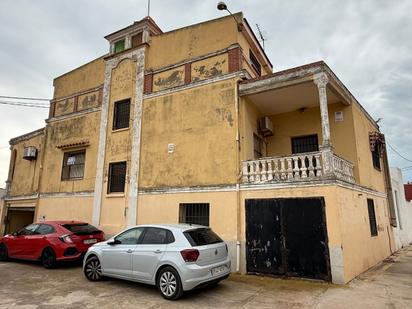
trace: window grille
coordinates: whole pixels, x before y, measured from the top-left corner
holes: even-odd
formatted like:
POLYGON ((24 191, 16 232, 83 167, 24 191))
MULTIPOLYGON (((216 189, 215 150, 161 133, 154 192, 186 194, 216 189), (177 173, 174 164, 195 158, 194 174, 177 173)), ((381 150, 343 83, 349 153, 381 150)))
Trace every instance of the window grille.
POLYGON ((108 193, 123 192, 124 192, 125 187, 126 173, 126 162, 118 162, 116 163, 110 163, 109 166, 109 174, 108 189, 108 193))
POLYGON ((375 213, 374 203, 373 199, 367 199, 368 211, 369 220, 370 226, 371 236, 377 236, 378 234, 376 218, 375 213))
POLYGON ((261 66, 259 62, 256 57, 250 49, 249 51, 249 58, 252 64, 252 66, 255 70, 257 72, 258 76, 261 76, 261 66))
POLYGON ((319 151, 318 138, 316 134, 315 135, 311 135, 299 137, 296 137, 292 138, 292 154, 297 154, 302 153, 319 151))
POLYGON ((121 101, 115 102, 114 107, 113 129, 114 130, 116 130, 129 127, 130 113, 130 99, 126 99, 121 101))
POLYGON ((209 203, 180 203, 180 215, 179 222, 182 223, 201 225, 205 226, 209 226, 209 203))

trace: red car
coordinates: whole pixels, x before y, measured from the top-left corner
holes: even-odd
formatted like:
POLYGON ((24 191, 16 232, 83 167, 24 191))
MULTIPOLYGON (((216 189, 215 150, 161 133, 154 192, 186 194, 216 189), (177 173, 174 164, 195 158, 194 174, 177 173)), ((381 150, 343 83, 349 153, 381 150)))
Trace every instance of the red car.
POLYGON ((52 268, 56 266, 56 262, 61 261, 71 261, 81 259, 88 249, 93 244, 104 240, 104 233, 88 223, 72 221, 50 221, 38 223, 30 224, 19 231, 0 238, 0 260, 6 260, 10 257, 11 258, 31 260, 40 260, 42 264, 45 268, 52 268))

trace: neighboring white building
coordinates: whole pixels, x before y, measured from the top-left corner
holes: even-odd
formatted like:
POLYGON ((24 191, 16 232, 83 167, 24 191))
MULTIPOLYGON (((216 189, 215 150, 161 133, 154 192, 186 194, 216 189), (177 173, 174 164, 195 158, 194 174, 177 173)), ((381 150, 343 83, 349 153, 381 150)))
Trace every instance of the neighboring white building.
POLYGON ((397 222, 397 227, 393 227, 393 232, 394 232, 396 251, 412 243, 412 201, 407 201, 405 195, 404 183, 402 174, 401 169, 394 167, 390 169, 392 189, 394 197, 397 222))
POLYGON ((3 221, 4 220, 3 215, 4 202, 3 197, 5 196, 6 192, 6 190, 2 188, 0 188, 0 236, 4 235, 3 234, 2 228, 1 228, 3 225, 1 221, 3 221))

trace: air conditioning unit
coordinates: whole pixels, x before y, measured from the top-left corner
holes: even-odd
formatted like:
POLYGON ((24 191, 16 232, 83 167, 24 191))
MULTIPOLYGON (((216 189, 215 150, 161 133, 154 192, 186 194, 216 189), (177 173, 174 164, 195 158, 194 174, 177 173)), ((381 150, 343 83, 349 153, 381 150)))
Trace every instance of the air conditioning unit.
POLYGON ((259 130, 261 135, 265 137, 272 136, 274 135, 273 125, 269 117, 266 116, 260 119, 259 120, 259 130))
POLYGON ((23 159, 30 160, 36 160, 37 156, 37 149, 33 146, 29 146, 24 148, 23 157, 23 159))

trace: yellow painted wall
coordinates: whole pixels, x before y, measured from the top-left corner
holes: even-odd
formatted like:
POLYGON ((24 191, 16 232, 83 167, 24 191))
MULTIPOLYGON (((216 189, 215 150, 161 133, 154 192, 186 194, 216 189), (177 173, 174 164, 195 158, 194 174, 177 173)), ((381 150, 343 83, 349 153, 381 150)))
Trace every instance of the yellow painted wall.
POLYGON ((337 206, 339 205, 340 216, 342 231, 342 242, 344 255, 345 269, 345 281, 349 281, 359 274, 365 271, 384 259, 391 254, 391 247, 394 251, 394 242, 387 212, 386 198, 379 197, 372 195, 351 190, 340 188, 336 191, 337 206), (378 236, 372 237, 370 233, 370 228, 367 203, 367 197, 374 200, 376 218, 378 229, 378 236))
POLYGON ((215 83, 145 100, 143 104, 142 131, 142 139, 139 186, 143 188, 158 187, 172 187, 227 184, 236 183, 235 120, 235 78, 231 80, 215 83), (174 153, 168 153, 168 144, 174 144, 174 153))
POLYGON ((228 16, 222 18, 182 28, 159 35, 151 37, 150 46, 146 58, 146 69, 159 69, 168 65, 184 61, 223 49, 227 48, 231 45, 237 43, 237 26, 232 16, 228 16))
POLYGON ((54 79, 53 86, 54 84, 54 98, 57 99, 63 97, 69 96, 75 93, 83 91, 100 86, 104 81, 104 75, 105 63, 103 57, 100 57, 90 62, 54 79))
POLYGON ((137 224, 145 224, 168 223, 172 224, 179 223, 179 203, 209 203, 210 214, 209 223, 211 228, 227 241, 236 241, 236 213, 237 209, 236 196, 236 192, 231 192, 216 192, 194 193, 155 194, 149 194, 139 195, 138 202, 138 207, 137 224))
POLYGON ((362 185, 372 188, 381 192, 385 192, 384 176, 383 169, 383 163, 381 159, 381 172, 373 167, 372 155, 370 150, 369 139, 369 132, 376 131, 378 130, 365 115, 357 104, 352 104, 352 110, 354 122, 354 126, 357 138, 356 140, 357 158, 357 165, 359 169, 359 178, 362 185))
POLYGON ((45 215, 45 220, 76 220, 80 221, 91 222, 92 214, 93 196, 68 196, 66 197, 55 197, 41 198, 39 201, 38 208, 36 214, 36 221, 41 220, 45 215))
POLYGON ((12 196, 21 195, 29 195, 33 194, 38 190, 38 186, 41 162, 41 157, 43 154, 44 148, 42 144, 43 140, 43 135, 38 135, 30 139, 22 141, 17 144, 12 146, 11 155, 15 149, 17 152, 13 179, 12 179, 10 195, 12 196), (23 159, 24 147, 32 146, 36 147, 38 151, 37 155, 37 159, 31 161, 23 159))
POLYGON ((100 112, 87 113, 89 114, 75 116, 67 119, 49 123, 47 127, 47 140, 44 166, 43 167, 43 176, 41 180, 41 192, 67 192, 90 191, 94 190, 98 144, 100 120, 100 112), (81 149, 86 149, 85 160, 85 165, 84 178, 81 180, 61 180, 62 169, 64 153, 78 150, 81 149), (60 145, 66 145, 72 143, 80 142, 85 141, 90 142, 88 147, 60 149, 56 147, 60 145))

